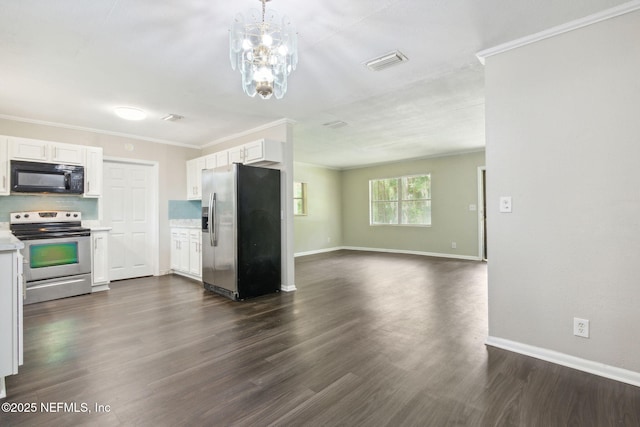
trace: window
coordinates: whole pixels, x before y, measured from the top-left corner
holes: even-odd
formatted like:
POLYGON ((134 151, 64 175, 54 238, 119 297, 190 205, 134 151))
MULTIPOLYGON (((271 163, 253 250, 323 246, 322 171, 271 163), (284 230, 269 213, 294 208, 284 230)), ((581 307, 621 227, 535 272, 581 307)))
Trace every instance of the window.
POLYGON ((300 182, 294 182, 294 192, 293 190, 294 198, 294 215, 307 215, 307 184, 300 182))
POLYGON ((431 225, 431 186, 430 175, 421 175, 417 176, 407 176, 394 178, 369 180, 370 198, 370 225, 431 225))

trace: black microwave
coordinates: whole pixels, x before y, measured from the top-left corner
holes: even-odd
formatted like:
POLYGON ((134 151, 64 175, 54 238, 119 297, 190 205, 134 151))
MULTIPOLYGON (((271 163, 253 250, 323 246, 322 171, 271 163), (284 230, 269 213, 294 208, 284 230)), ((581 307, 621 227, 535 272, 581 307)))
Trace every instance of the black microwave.
POLYGON ((84 167, 77 165, 71 165, 16 161, 11 160, 11 192, 18 193, 45 193, 68 194, 84 194, 84 167))

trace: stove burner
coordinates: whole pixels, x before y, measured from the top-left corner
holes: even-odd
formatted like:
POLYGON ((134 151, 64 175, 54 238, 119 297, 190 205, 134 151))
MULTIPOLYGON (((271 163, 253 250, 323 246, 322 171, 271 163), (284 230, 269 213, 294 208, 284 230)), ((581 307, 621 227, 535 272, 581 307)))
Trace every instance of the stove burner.
POLYGON ((23 212, 11 213, 10 218, 10 228, 15 237, 21 240, 29 240, 59 238, 86 236, 90 236, 90 229, 81 226, 81 212, 52 211, 37 211, 35 212, 23 212))

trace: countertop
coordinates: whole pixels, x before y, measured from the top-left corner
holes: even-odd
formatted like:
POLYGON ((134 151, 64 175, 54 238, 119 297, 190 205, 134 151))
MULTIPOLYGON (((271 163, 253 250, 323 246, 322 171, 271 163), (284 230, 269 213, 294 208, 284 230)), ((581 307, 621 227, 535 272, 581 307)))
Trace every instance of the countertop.
POLYGON ((13 234, 9 231, 4 230, 0 230, 0 251, 8 251, 19 250, 23 248, 24 244, 13 236, 13 234))

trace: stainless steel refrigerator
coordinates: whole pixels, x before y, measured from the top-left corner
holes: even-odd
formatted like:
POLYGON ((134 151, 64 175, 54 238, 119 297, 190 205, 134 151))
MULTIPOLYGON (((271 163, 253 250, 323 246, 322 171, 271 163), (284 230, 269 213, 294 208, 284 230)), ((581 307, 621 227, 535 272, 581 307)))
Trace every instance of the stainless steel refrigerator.
POLYGON ((279 291, 281 286, 281 221, 280 170, 235 164, 220 168, 202 170, 202 275, 205 289, 221 294, 235 300, 250 298, 279 291))

